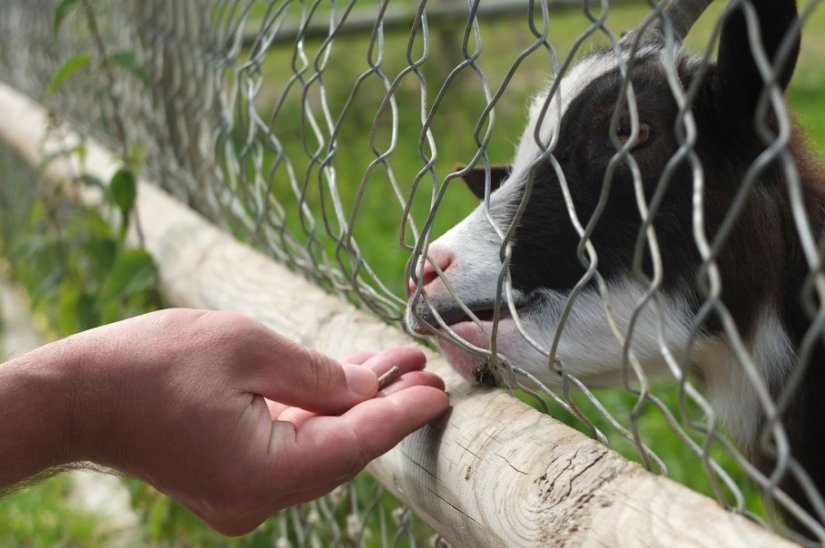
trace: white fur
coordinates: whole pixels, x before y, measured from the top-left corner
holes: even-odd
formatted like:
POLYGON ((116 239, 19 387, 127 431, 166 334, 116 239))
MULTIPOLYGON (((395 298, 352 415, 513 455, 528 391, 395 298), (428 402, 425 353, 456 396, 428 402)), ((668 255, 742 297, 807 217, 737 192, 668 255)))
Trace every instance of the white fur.
MULTIPOLYGON (((690 318, 686 313, 686 304, 679 299, 662 294, 659 298, 663 313, 661 319, 653 303, 647 303, 637 320, 632 335, 628 332, 630 320, 641 302, 647 288, 626 278, 608 284, 608 294, 613 318, 623 338, 630 338, 630 348, 649 375, 665 369, 661 351, 662 344, 673 353, 684 346, 689 335, 690 318), (660 341, 660 329, 664 328, 663 337, 660 341)), ((613 384, 620 380, 622 361, 623 347, 614 335, 607 320, 604 302, 596 290, 585 290, 577 299, 564 327, 557 354, 564 367, 583 381, 593 386, 613 384)), ((549 348, 558 325, 558 316, 542 314, 542 320, 536 323, 536 336, 549 348)), ((549 297, 556 301, 554 308, 562 307, 567 296, 556 294, 549 297)))
POLYGON ((571 68, 561 81, 547 108, 544 118, 539 118, 552 86, 548 86, 547 91, 538 95, 534 98, 530 107, 527 128, 518 145, 513 165, 513 174, 523 175, 542 154, 542 148, 547 149, 555 142, 555 135, 559 129, 560 123, 573 100, 594 81, 617 67, 617 62, 613 53, 601 53, 583 59, 571 68), (539 134, 540 143, 535 140, 535 129, 541 123, 539 134))
MULTIPOLYGON (((604 302, 596 290, 587 289, 578 296, 563 329, 556 356, 565 370, 590 386, 612 386, 621 379, 623 347, 614 335, 607 320, 604 302)), ((542 382, 550 386, 558 385, 561 377, 549 364, 548 355, 567 296, 560 293, 545 291, 540 306, 533 307, 520 317, 523 329, 539 348, 530 344, 517 328, 511 318, 500 321, 497 342, 497 351, 508 358, 511 362, 528 371, 542 382)), ((684 302, 661 295, 662 320, 652 303, 646 306, 636 323, 631 339, 630 347, 647 374, 657 374, 665 369, 661 351, 663 345, 672 353, 678 356, 689 335, 690 320, 684 302), (660 328, 663 324, 664 336, 660 339, 660 328)), ((609 296, 613 315, 619 330, 626 338, 630 319, 641 301, 646 288, 626 278, 609 286, 609 296)), ((467 335, 469 330, 484 331, 484 337, 471 337, 471 342, 483 348, 489 348, 489 321, 480 326, 464 327, 462 334, 467 335)), ((484 360, 478 356, 476 366, 484 360)))
MULTIPOLYGON (((702 372, 712 407, 720 416, 731 435, 741 443, 746 450, 751 449, 757 435, 761 420, 765 413, 756 391, 745 370, 746 365, 737 356, 727 338, 723 336, 708 340, 698 351, 695 359, 697 368, 702 372)), ((753 333, 745 341, 757 373, 767 386, 783 386, 796 359, 792 344, 775 311, 766 308, 760 315, 753 333)))

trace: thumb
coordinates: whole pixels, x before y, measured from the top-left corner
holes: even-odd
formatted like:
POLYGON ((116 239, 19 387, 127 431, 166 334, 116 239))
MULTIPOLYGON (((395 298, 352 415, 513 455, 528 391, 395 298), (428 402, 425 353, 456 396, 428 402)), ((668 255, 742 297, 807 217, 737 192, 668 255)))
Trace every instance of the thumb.
POLYGON ((273 333, 275 339, 269 351, 257 361, 249 378, 253 383, 248 387, 250 392, 262 395, 270 400, 324 414, 338 414, 361 402, 374 397, 379 390, 377 375, 368 367, 341 363, 330 357, 273 333))

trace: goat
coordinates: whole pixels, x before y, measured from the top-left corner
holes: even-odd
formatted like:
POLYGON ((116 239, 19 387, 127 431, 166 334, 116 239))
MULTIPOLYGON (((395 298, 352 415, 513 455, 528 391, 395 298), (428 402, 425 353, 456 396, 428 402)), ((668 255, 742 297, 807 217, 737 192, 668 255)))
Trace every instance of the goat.
MULTIPOLYGON (((727 7, 715 64, 704 63, 678 46, 708 2, 671 2, 610 49, 589 54, 551 84, 550 90, 535 99, 512 166, 463 171, 484 204, 426 248, 426 260, 415 256, 408 268, 411 281, 406 323, 416 333, 440 332, 443 351, 455 369, 469 380, 487 376, 502 384, 501 371, 488 367, 491 350, 548 386, 559 386, 561 370, 591 387, 617 384, 628 364, 625 355, 609 326, 591 264, 608 288, 614 318, 646 374, 664 369, 663 346, 702 379, 711 404, 745 453, 769 476, 779 462, 770 441, 775 423, 767 409, 783 400, 777 413, 789 441, 794 473, 784 469, 781 488, 805 511, 786 518, 798 531, 822 521, 796 475, 801 465, 821 493, 825 487, 825 349, 823 332, 808 336, 814 314, 804 307, 814 266, 809 264, 789 189, 789 176, 798 178, 810 233, 821 235, 825 218, 825 177, 796 127, 787 128, 765 102, 779 100, 792 75, 801 44, 795 0, 744 0, 727 7), (694 192, 697 176, 691 156, 699 161, 704 186, 701 230, 722 242, 703 254, 694 235, 694 192), (726 318, 732 320, 772 403, 767 406, 738 357, 726 318), (706 306, 710 262, 718 268, 722 307, 706 306), (638 306, 656 278, 658 314, 652 304, 638 306), (641 188, 651 219, 649 228, 638 204, 637 188, 641 188), (765 152, 773 141, 765 132, 779 136, 785 145, 778 153, 765 152), (760 73, 760 58, 774 64, 774 81, 760 73), (644 246, 650 226, 655 234, 658 253, 644 246), (740 194, 744 197, 730 226, 725 224, 740 194), (570 201, 581 225, 577 228, 565 202, 570 201), (583 225, 590 237, 586 254, 581 235, 583 225), (815 341, 809 353, 801 352, 807 338, 815 341), (692 132, 696 139, 686 150, 682 143, 692 132), (470 353, 456 338, 481 350, 470 353), (758 38, 763 57, 751 51, 758 38), (629 80, 635 100, 625 97, 629 80), (696 127, 689 132, 682 111, 696 127), (783 388, 796 392, 782 400, 783 388), (571 298, 565 323, 560 319, 571 298), (678 96, 691 102, 681 108, 678 96)), ((822 296, 807 299, 817 309, 822 296)))

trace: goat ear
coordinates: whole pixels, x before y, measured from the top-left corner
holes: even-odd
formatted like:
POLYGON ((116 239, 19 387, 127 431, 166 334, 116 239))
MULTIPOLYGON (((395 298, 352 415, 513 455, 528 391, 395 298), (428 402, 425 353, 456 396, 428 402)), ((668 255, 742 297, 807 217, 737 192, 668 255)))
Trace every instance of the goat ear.
POLYGON ((769 61, 776 65, 778 54, 787 37, 789 48, 777 68, 777 83, 784 90, 790 81, 797 59, 800 45, 799 24, 796 4, 796 0, 745 0, 740 3, 731 3, 729 9, 734 10, 727 15, 721 34, 717 63, 720 84, 719 91, 725 95, 724 100, 726 105, 734 108, 747 115, 750 119, 765 85, 757 66, 750 46, 749 35, 758 30, 748 27, 745 7, 752 6, 758 20, 758 29, 762 46, 769 61))
MULTIPOLYGON (((485 170, 483 166, 476 166, 463 175, 462 178, 472 193, 480 200, 484 200, 485 192, 485 170)), ((509 175, 511 169, 509 165, 494 165, 490 167, 490 192, 496 190, 509 175)), ((453 171, 461 171, 466 169, 466 165, 462 164, 456 164, 453 171)))

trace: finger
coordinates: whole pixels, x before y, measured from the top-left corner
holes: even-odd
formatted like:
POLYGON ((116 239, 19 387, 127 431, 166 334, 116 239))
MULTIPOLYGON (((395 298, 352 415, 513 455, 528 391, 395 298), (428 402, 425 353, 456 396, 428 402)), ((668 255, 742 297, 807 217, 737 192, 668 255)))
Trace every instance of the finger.
MULTIPOLYGON (((383 396, 388 395, 413 386, 428 386, 444 390, 444 381, 434 373, 422 371, 413 370, 403 374, 386 388, 379 393, 383 396)), ((413 348, 405 348, 397 352, 391 351, 389 355, 374 361, 373 365, 377 374, 386 372, 388 363, 397 362, 403 364, 406 370, 418 367, 423 367, 425 358, 419 351, 413 348)), ((301 408, 278 403, 267 400, 272 420, 280 420, 290 422, 298 426, 306 419, 318 414, 301 408)), ((374 353, 365 353, 374 357, 374 353)), ((369 366, 365 362, 364 367, 369 366)))
POLYGON ((282 436, 273 436, 280 445, 272 450, 277 457, 273 462, 273 472, 284 490, 291 491, 323 485, 333 481, 342 481, 359 471, 371 460, 385 452, 401 441, 404 437, 445 412, 449 405, 448 397, 443 391, 429 386, 415 386, 381 398, 376 398, 357 405, 339 417, 317 416, 305 420, 286 444, 282 436))
POLYGON ((243 389, 248 392, 262 395, 272 401, 291 406, 296 406, 323 413, 339 413, 366 399, 373 397, 378 391, 377 377, 371 368, 350 364, 342 364, 332 358, 291 341, 273 332, 268 332, 265 340, 256 341, 253 348, 247 350, 253 358, 243 372, 243 389))
POLYGON ((363 362, 363 366, 371 368, 375 373, 379 377, 388 371, 394 366, 399 368, 401 375, 413 371, 423 369, 426 363, 426 357, 421 350, 413 346, 404 346, 391 348, 375 354, 363 362))
POLYGON ((394 366, 398 366, 402 373, 418 370, 424 367, 427 358, 416 347, 400 347, 392 348, 366 358, 363 365, 341 364, 329 357, 281 337, 273 332, 281 349, 276 360, 254 369, 249 379, 248 391, 261 394, 270 400, 324 414, 337 414, 364 400, 374 397, 378 390, 378 376, 394 366))
POLYGON ((346 354, 338 359, 342 363, 348 363, 353 364, 360 365, 369 358, 375 355, 375 352, 364 351, 354 352, 355 353, 346 354))
MULTIPOLYGON (((424 371, 414 371, 404 375, 379 393, 381 396, 387 396, 415 386, 427 386, 441 390, 445 388, 443 380, 433 373, 424 371)), ((290 422, 297 427, 309 418, 317 416, 317 414, 297 407, 290 407, 281 405, 278 414, 271 414, 273 420, 278 420, 290 422)), ((274 407, 270 405, 270 412, 274 407)))
POLYGON ((379 392, 382 395, 387 396, 414 386, 429 386, 441 390, 445 389, 444 381, 437 375, 431 372, 425 371, 415 371, 405 374, 379 392))
POLYGON ((301 425, 306 420, 312 417, 318 416, 319 414, 296 407, 288 407, 278 416, 276 420, 289 422, 293 424, 297 427, 301 425))
POLYGON ((278 402, 274 402, 266 398, 265 401, 269 410, 270 416, 272 420, 280 420, 279 418, 285 410, 291 408, 284 404, 278 402))

